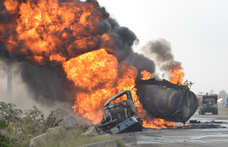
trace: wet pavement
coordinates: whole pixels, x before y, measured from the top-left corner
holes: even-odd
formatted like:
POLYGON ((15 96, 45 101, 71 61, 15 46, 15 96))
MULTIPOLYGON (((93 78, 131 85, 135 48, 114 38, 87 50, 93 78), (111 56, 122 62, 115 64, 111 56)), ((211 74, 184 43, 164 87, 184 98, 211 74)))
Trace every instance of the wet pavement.
MULTIPOLYGON (((159 130, 153 129, 145 129, 141 132, 130 133, 120 134, 120 138, 124 141, 125 145, 129 147, 151 147, 149 146, 156 147, 178 147, 185 146, 189 147, 193 146, 206 147, 224 147, 228 146, 228 114, 210 115, 212 114, 200 115, 196 114, 189 120, 196 120, 192 122, 198 122, 196 123, 191 123, 187 122, 188 126, 184 129, 180 127, 177 129, 163 129, 159 130)), ((175 123, 175 125, 180 126, 182 123, 175 123)))

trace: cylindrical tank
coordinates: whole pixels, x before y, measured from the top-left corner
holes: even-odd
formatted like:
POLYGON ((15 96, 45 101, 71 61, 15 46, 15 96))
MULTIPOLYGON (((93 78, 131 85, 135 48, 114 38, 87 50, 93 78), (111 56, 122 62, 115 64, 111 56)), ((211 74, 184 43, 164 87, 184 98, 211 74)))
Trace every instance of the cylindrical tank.
POLYGON ((137 94, 144 109, 153 117, 163 118, 164 119, 168 121, 178 122, 182 122, 184 123, 194 114, 198 107, 198 103, 196 95, 192 92, 190 90, 188 86, 180 86, 176 85, 164 80, 162 81, 156 81, 155 79, 151 79, 149 80, 136 82, 137 94))

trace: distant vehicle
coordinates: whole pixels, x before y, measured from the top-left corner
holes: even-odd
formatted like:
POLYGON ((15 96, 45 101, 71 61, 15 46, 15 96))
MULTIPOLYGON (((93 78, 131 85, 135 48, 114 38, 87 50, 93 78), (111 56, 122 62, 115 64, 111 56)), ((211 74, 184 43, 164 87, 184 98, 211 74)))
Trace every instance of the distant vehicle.
POLYGON ((218 113, 218 108, 217 104, 218 96, 216 95, 210 95, 206 94, 206 95, 199 96, 198 99, 198 109, 199 115, 203 115, 207 112, 211 112, 213 115, 217 115, 218 113))

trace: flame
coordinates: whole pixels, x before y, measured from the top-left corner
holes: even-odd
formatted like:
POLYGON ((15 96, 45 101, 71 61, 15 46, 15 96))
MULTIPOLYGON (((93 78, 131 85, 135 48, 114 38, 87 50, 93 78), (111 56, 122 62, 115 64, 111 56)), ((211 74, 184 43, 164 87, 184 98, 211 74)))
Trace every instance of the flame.
POLYGON ((11 13, 15 12, 16 8, 17 10, 18 5, 18 1, 16 0, 6 0, 4 3, 5 6, 8 11, 11 11, 11 13))
MULTIPOLYGON (((19 12, 17 20, 17 26, 6 41, 7 52, 12 56, 17 54, 21 57, 36 65, 45 65, 53 62, 61 65, 68 79, 74 83, 76 94, 70 98, 76 102, 72 108, 77 115, 80 115, 90 120, 95 124, 99 124, 103 116, 102 110, 106 101, 113 96, 123 90, 131 90, 133 100, 139 115, 143 118, 143 127, 156 128, 165 128, 174 125, 161 119, 151 119, 146 116, 146 112, 142 107, 136 94, 135 81, 137 74, 137 70, 127 62, 120 65, 115 57, 106 51, 114 53, 114 50, 109 48, 101 48, 101 46, 113 46, 115 42, 112 36, 99 29, 102 29, 100 23, 105 22, 105 15, 96 2, 90 1, 82 2, 78 0, 65 1, 53 0, 39 0, 36 2, 29 0, 25 3, 21 1, 20 6, 17 0, 5 0, 4 4, 6 8, 11 14, 19 12)), ((142 71, 142 79, 147 81, 152 75, 146 71, 142 71)), ((117 101, 123 100, 127 97, 123 97, 117 101)))
POLYGON ((148 113, 143 109, 141 104, 140 103, 138 99, 134 102, 134 103, 137 110, 137 114, 142 118, 143 122, 143 127, 146 128, 162 129, 163 128, 176 128, 173 122, 170 122, 160 118, 152 118, 146 114, 148 113))
MULTIPOLYGON (((135 79, 137 72, 135 68, 127 63, 118 68, 118 64, 117 60, 114 56, 107 53, 104 49, 100 49, 100 50, 87 53, 78 57, 72 59, 64 63, 63 67, 67 75, 67 78, 73 81, 76 87, 80 88, 82 92, 78 92, 74 97, 75 101, 75 105, 72 107, 77 115, 80 115, 90 120, 95 124, 99 124, 103 117, 103 113, 102 109, 105 103, 109 98, 123 90, 130 89, 132 94, 133 100, 137 110, 138 114, 142 117, 143 121, 143 127, 154 128, 158 129, 165 128, 169 126, 174 126, 172 122, 168 122, 164 120, 160 119, 156 119, 150 120, 146 117, 146 111, 142 107, 136 94, 135 83, 135 79), (121 75, 118 75, 118 72, 121 72, 121 75)), ((119 102, 127 98, 126 97, 122 97, 111 103, 119 102)))
POLYGON ((87 53, 75 58, 73 58, 63 64, 63 67, 67 75, 67 78, 73 81, 76 87, 82 89, 74 97, 75 101, 75 105, 72 107, 78 116, 79 115, 90 120, 95 124, 99 124, 103 116, 103 108, 106 101, 114 95, 123 90, 127 90, 128 89, 132 90, 133 97, 136 97, 136 93, 134 88, 135 84, 134 80, 137 74, 137 72, 135 68, 126 63, 119 68, 117 60, 113 55, 107 53, 103 48, 99 50, 87 53), (121 71, 121 75, 117 74, 121 71))
POLYGON ((176 128, 174 124, 172 123, 174 122, 170 122, 163 119, 157 118, 153 118, 152 122, 150 119, 150 121, 146 121, 146 124, 143 125, 143 127, 148 128, 153 128, 157 129, 166 128, 176 128))
POLYGON ((177 63, 173 66, 175 67, 170 68, 168 72, 172 74, 172 76, 169 81, 170 82, 174 84, 182 85, 186 85, 183 83, 184 72, 180 71, 180 69, 181 63, 177 63))
MULTIPOLYGON (((91 2, 81 2, 77 0, 73 0, 69 2, 61 2, 61 3, 57 0, 39 0, 37 4, 29 0, 27 0, 27 4, 22 2, 19 8, 20 17, 17 21, 17 25, 16 32, 18 33, 10 37, 7 44, 8 52, 13 54, 18 53, 22 54, 25 58, 34 63, 38 65, 43 65, 49 62, 70 60, 69 57, 74 57, 81 54, 88 52, 92 50, 99 49, 99 46, 102 39, 102 35, 93 35, 98 34, 99 26, 100 22, 104 21, 101 10, 99 12, 96 4, 91 2), (18 46, 16 42, 21 42, 21 46, 18 50, 18 46), (63 60, 67 55, 68 58, 63 60), (65 49, 62 48, 64 45, 65 49)), ((5 4, 8 10, 15 10, 17 6, 17 1, 13 0, 6 0, 5 4)))
POLYGON ((145 70, 141 72, 142 78, 140 79, 145 80, 151 79, 150 78, 152 74, 151 73, 146 71, 147 70, 145 70))

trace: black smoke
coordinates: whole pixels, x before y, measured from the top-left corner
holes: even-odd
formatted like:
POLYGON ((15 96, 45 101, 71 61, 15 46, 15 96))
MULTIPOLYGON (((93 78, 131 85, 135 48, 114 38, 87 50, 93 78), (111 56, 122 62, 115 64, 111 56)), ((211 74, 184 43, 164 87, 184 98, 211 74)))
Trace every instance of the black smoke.
POLYGON ((129 28, 125 27, 121 27, 115 19, 109 17, 107 20, 111 26, 111 30, 108 33, 113 37, 115 42, 113 44, 112 43, 110 47, 106 46, 108 48, 112 48, 112 50, 114 50, 113 56, 117 57, 118 62, 121 63, 128 62, 137 69, 138 73, 136 78, 139 79, 141 78, 141 73, 143 70, 147 70, 148 72, 153 73, 155 72, 155 65, 154 61, 153 61, 141 54, 134 52, 132 48, 133 44, 138 42, 139 41, 137 37, 134 32, 132 32, 129 28))
MULTIPOLYGON (((0 61, 10 60, 14 60, 13 65, 18 67, 18 74, 20 74, 23 81, 27 86, 32 97, 37 101, 44 104, 51 105, 53 101, 71 101, 70 99, 75 93, 75 88, 73 83, 67 79, 60 63, 53 61, 49 61, 49 54, 42 53, 36 54, 30 51, 30 48, 26 44, 25 40, 19 40, 16 30, 16 22, 20 17, 19 8, 17 11, 11 12, 6 9, 4 5, 4 0, 0 0, 0 61), (27 57, 30 56, 43 56, 42 64, 35 62, 27 57), (13 37, 14 45, 6 43, 11 37, 13 37), (20 50, 26 51, 26 54, 22 54, 20 50), (22 62, 19 64, 14 64, 16 62, 22 62), (10 46, 11 50, 6 47, 10 46)), ((56 32, 55 36, 59 36, 63 43, 57 41, 54 50, 56 54, 60 53, 69 60, 71 58, 90 51, 99 49, 104 47, 111 54, 115 56, 120 64, 127 62, 138 70, 137 80, 141 78, 140 71, 146 70, 153 74, 155 71, 155 62, 141 54, 135 53, 132 48, 133 45, 139 41, 135 33, 126 27, 121 27, 115 19, 109 17, 109 14, 104 7, 100 7, 98 2, 95 0, 87 0, 85 3, 93 3, 98 9, 85 19, 91 23, 99 14, 99 24, 93 24, 95 29, 93 29, 88 26, 84 26, 78 23, 82 12, 75 12, 76 15, 75 20, 68 28, 64 28, 61 32, 56 32), (76 36, 73 35, 73 28, 78 28, 83 30, 76 36), (107 34, 112 40, 103 40, 102 35, 107 34), (84 41, 83 49, 79 47, 78 41, 84 41), (68 34, 66 38, 60 35, 64 33, 68 34), (90 44, 95 43, 95 46, 90 44)), ((162 42, 159 48, 159 43, 153 43, 153 42, 148 44, 152 47, 147 47, 144 49, 153 54, 157 54, 156 62, 160 63, 165 62, 169 63, 173 57, 167 43, 165 48, 162 42)), ((36 31, 38 32, 47 31, 43 25, 40 25, 36 31)), ((60 5, 64 3, 70 2, 73 0, 59 0, 60 5)), ((75 1, 80 6, 85 2, 75 1)), ((32 0, 35 5, 38 0, 32 0)), ((41 41, 43 39, 41 35, 40 37, 41 41)))
POLYGON ((21 71, 21 76, 23 80, 26 84, 29 89, 29 91, 32 96, 37 102, 44 103, 50 105, 50 106, 54 104, 53 101, 66 102, 74 102, 69 99, 69 98, 73 96, 75 91, 73 90, 74 86, 72 82, 67 80, 67 79, 64 75, 64 73, 59 66, 54 67, 47 65, 42 67, 34 66, 27 62, 21 62, 18 67, 21 71), (66 83, 69 86, 65 86, 66 83))
POLYGON ((176 61, 175 62, 174 55, 173 56, 172 51, 170 43, 164 39, 160 39, 158 40, 154 40, 150 41, 147 45, 142 48, 142 49, 145 53, 151 57, 153 57, 156 63, 156 65, 158 65, 162 71, 167 71, 175 67, 176 67, 177 63, 179 66, 180 64, 179 69, 182 69, 180 62, 176 61))

